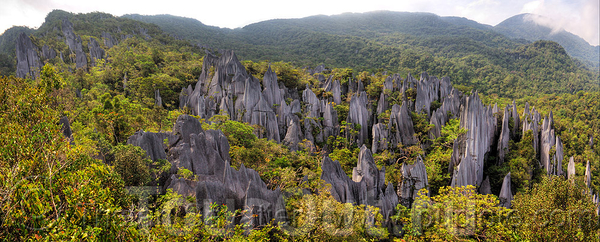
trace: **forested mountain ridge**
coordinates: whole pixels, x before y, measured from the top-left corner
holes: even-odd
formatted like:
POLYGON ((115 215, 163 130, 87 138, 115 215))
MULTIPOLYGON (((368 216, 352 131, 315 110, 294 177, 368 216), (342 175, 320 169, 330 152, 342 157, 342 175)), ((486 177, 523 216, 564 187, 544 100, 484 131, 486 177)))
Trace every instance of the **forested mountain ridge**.
MULTIPOLYGON (((600 66, 600 46, 592 46, 580 37, 573 34, 562 29, 558 30, 553 30, 552 28, 538 24, 534 20, 534 18, 541 19, 546 18, 542 16, 531 14, 520 14, 507 19, 492 28, 497 32, 501 33, 511 38, 522 38, 530 41, 543 40, 548 40, 556 42, 563 46, 570 55, 581 60, 589 66, 598 69, 600 66)), ((547 19, 542 20, 548 22, 553 20, 547 19)))
POLYGON ((554 51, 561 46, 542 44, 533 44, 509 38, 493 31, 492 27, 461 18, 441 17, 427 13, 408 13, 380 11, 361 14, 350 13, 331 16, 315 16, 298 19, 281 19, 264 21, 233 30, 208 27, 198 21, 172 16, 152 16, 130 15, 124 16, 161 25, 162 21, 170 23, 177 22, 185 23, 186 29, 171 25, 164 26, 163 30, 202 45, 220 49, 235 49, 242 59, 284 61, 300 66, 315 66, 321 63, 331 67, 350 67, 358 71, 365 70, 375 72, 382 70, 404 73, 413 73, 424 70, 433 75, 449 76, 455 83, 476 88, 484 93, 494 93, 508 97, 519 97, 544 93, 568 92, 597 88, 598 73, 571 58, 563 51, 554 51), (532 78, 555 87, 532 83, 532 78), (505 90, 515 88, 519 82, 519 90, 505 90))
POLYGON ((600 91, 581 88, 586 72, 574 63, 558 43, 542 40, 502 51, 475 40, 459 46, 454 37, 446 39, 448 46, 434 38, 422 43, 417 38, 401 35, 381 37, 385 41, 407 40, 403 51, 362 37, 290 30, 276 37, 293 42, 296 32, 304 49, 266 45, 244 44, 241 51, 279 56, 281 49, 300 55, 307 49, 326 50, 328 45, 371 55, 364 57, 334 56, 341 67, 319 65, 305 68, 292 63, 238 58, 234 50, 204 50, 175 34, 163 33, 157 26, 98 13, 76 15, 56 10, 41 32, 16 35, 16 76, 0 76, 0 187, 0 238, 11 240, 65 240, 82 239, 106 241, 225 241, 366 241, 370 240, 521 241, 562 241, 565 237, 594 242, 599 236, 600 147, 595 139, 600 136, 600 91), (359 66, 363 60, 374 60, 387 55, 400 55, 412 50, 399 65, 405 73, 393 73, 385 69, 355 69, 343 65, 344 60, 359 66), (458 80, 423 72, 419 69, 453 73, 450 69, 437 69, 460 65, 463 73, 476 73, 458 80), (434 56, 428 52, 434 47, 444 53, 434 56), (499 53, 509 53, 508 57, 489 58, 499 53), (486 87, 488 95, 472 89, 486 87))

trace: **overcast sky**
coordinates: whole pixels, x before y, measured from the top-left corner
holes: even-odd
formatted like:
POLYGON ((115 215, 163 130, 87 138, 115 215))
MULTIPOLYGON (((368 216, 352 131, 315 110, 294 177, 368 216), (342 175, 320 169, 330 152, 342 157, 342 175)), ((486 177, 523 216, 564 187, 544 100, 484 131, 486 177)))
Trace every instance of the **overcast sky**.
POLYGON ((583 38, 593 45, 598 45, 600 32, 599 0, 427 0, 355 0, 333 1, 313 0, 293 1, 271 0, 212 0, 208 1, 172 0, 165 1, 161 0, 0 0, 0 33, 14 25, 28 26, 38 28, 42 23, 46 15, 55 8, 75 13, 86 13, 96 11, 104 12, 119 16, 131 13, 135 13, 147 15, 166 14, 194 18, 208 25, 231 28, 242 27, 251 23, 277 18, 297 18, 320 14, 330 15, 348 12, 365 12, 377 10, 405 11, 410 12, 430 12, 442 16, 459 16, 468 18, 484 24, 495 25, 507 18, 522 13, 533 13, 549 17, 552 21, 539 22, 557 29, 562 28, 583 38))

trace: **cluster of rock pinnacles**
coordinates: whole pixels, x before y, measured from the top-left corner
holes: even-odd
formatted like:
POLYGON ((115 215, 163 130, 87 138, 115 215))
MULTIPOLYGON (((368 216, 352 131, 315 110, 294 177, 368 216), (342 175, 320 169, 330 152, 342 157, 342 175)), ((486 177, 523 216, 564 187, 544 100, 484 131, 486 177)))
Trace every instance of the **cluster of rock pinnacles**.
MULTIPOLYGON (((202 72, 196 85, 183 88, 180 95, 180 108, 189 110, 191 114, 207 120, 217 114, 264 128, 256 135, 285 145, 292 151, 298 150, 303 139, 313 144, 325 142, 329 136, 340 137, 340 126, 335 105, 341 104, 343 95, 351 97, 346 123, 361 125, 357 135, 344 137, 361 146, 357 164, 351 178, 343 171, 339 163, 330 159, 326 154, 323 158, 321 179, 330 184, 333 197, 340 202, 377 206, 389 226, 389 219, 398 203, 410 207, 420 189, 428 189, 427 173, 422 158, 418 157, 412 165, 402 165, 402 181, 398 184, 385 183, 385 169, 377 169, 372 155, 400 144, 407 146, 418 144, 410 112, 425 113, 434 126, 429 133, 430 139, 440 137, 442 128, 451 118, 459 118, 461 127, 468 131, 455 141, 448 171, 452 176, 451 186, 477 186, 481 194, 491 194, 489 177, 484 178, 484 157, 492 149, 496 149, 499 163, 503 162, 509 148, 509 139, 516 139, 517 131, 532 131, 534 139, 532 146, 540 158, 539 162, 549 175, 575 177, 574 158, 570 158, 566 175, 562 170, 563 146, 560 137, 554 132, 552 111, 544 118, 526 103, 522 115, 518 114, 516 104, 508 105, 502 110, 495 106, 484 106, 477 92, 466 95, 451 86, 450 78, 445 77, 441 79, 422 73, 418 80, 409 74, 405 79, 396 74, 387 77, 383 85, 383 91, 379 97, 369 97, 361 81, 352 79, 342 85, 339 80, 321 74, 325 69, 322 65, 309 71, 320 79, 319 87, 333 95, 320 99, 308 86, 300 95, 296 89, 289 89, 277 80, 277 75, 269 68, 262 81, 249 74, 232 51, 223 51, 219 57, 208 53, 204 59, 202 72), (389 105, 389 92, 403 92, 402 105, 389 105), (389 124, 379 120, 380 115, 390 109, 389 124), (413 102, 405 96, 408 89, 416 90, 416 97, 413 102), (430 107, 435 100, 442 105, 433 111, 430 107), (369 99, 377 100, 377 107, 371 106, 369 99), (371 140, 371 150, 364 145, 371 140), (301 120, 296 113, 302 113, 305 118, 301 120), (502 118, 500 127, 496 119, 502 118)), ((278 189, 271 191, 253 169, 242 166, 237 170, 230 166, 229 143, 220 130, 203 130, 197 118, 182 114, 177 120, 171 132, 156 133, 140 131, 129 138, 128 143, 143 148, 152 160, 165 159, 171 163, 170 176, 163 189, 171 189, 182 195, 195 197, 199 208, 206 212, 210 203, 227 204, 230 209, 247 210, 246 214, 237 218, 235 223, 249 223, 253 228, 273 221, 280 222, 287 220, 283 193, 278 189), (175 175, 180 168, 191 170, 198 180, 189 180, 175 175)), ((39 49, 26 34, 20 34, 16 42, 17 69, 17 77, 38 77, 41 66, 39 49)), ((72 25, 66 18, 61 25, 64 41, 75 57, 76 68, 85 68, 88 64, 80 37, 74 34, 72 25)), ((504 178, 499 196, 501 206, 510 207, 513 194, 511 190, 510 172, 504 178)), ((105 53, 93 36, 87 44, 92 65, 105 57, 105 53)), ((54 59, 58 54, 46 45, 41 48, 42 59, 54 59)), ((102 33, 105 47, 110 48, 119 42, 109 33, 102 33)), ((587 186, 591 188, 591 169, 588 161, 584 175, 587 186)), ((66 117, 61 122, 65 136, 72 136, 66 117)), ((161 105, 160 91, 155 90, 156 105, 161 105)), ((139 32, 149 38, 144 29, 139 32)), ((598 204, 598 194, 592 198, 598 204)), ((589 145, 594 146, 592 136, 589 145)), ((132 36, 124 35, 121 40, 132 36)))

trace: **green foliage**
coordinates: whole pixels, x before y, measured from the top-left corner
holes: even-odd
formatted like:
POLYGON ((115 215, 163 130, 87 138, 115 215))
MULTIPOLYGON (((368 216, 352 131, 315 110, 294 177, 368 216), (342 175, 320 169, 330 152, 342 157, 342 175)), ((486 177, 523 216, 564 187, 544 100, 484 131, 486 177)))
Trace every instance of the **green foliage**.
POLYGON ((180 167, 177 172, 177 176, 178 175, 186 179, 190 180, 194 180, 195 178, 193 172, 185 168, 182 168, 180 167))
POLYGON ((419 191, 419 197, 414 201, 412 209, 408 209, 398 204, 398 215, 394 217, 402 222, 406 233, 404 239, 411 241, 478 241, 482 240, 503 241, 512 239, 512 234, 504 219, 510 210, 497 206, 499 202, 496 196, 478 194, 473 186, 453 188, 449 187, 440 188, 439 195, 428 198, 426 190, 419 191))
POLYGON ((151 178, 150 173, 150 168, 151 160, 147 158, 148 156, 144 150, 137 146, 119 144, 113 148, 114 156, 114 160, 112 163, 115 171, 120 174, 126 186, 139 186, 144 185, 149 182, 151 178))
POLYGON ((290 220, 283 228, 284 232, 292 240, 341 241, 362 241, 382 239, 386 239, 389 235, 386 229, 382 227, 383 218, 376 207, 360 205, 356 206, 349 203, 341 203, 336 201, 328 191, 330 187, 321 181, 320 189, 318 194, 312 194, 296 197, 289 200, 286 206, 290 220))
POLYGON ((91 158, 83 152, 85 147, 71 147, 69 141, 63 137, 58 124, 59 113, 49 105, 50 97, 43 91, 21 79, 0 77, 1 92, 0 117, 1 123, 0 130, 3 134, 0 138, 0 190, 3 199, 0 200, 0 237, 7 240, 32 240, 42 238, 53 240, 64 240, 72 238, 79 238, 89 240, 129 240, 136 237, 135 226, 119 215, 120 210, 130 203, 123 189, 123 183, 118 174, 97 160, 91 158))
POLYGON ((343 148, 339 149, 334 149, 332 153, 329 154, 329 157, 333 160, 337 160, 340 164, 342 168, 346 173, 347 174, 352 174, 352 169, 357 166, 356 165, 358 160, 358 153, 360 152, 360 148, 356 148, 352 151, 346 148, 343 148))
POLYGON ((520 239, 531 241, 560 241, 564 238, 569 238, 575 241, 597 241, 600 234, 600 227, 599 220, 587 189, 584 184, 568 181, 561 177, 546 177, 545 175, 540 183, 534 184, 532 189, 521 193, 517 193, 512 203, 515 213, 512 219, 515 223, 514 227, 520 239))
POLYGON ((431 150, 424 160, 428 177, 428 181, 430 188, 431 195, 437 195, 440 188, 449 185, 451 180, 450 174, 448 172, 448 168, 450 163, 450 159, 453 151, 453 145, 456 139, 461 135, 467 132, 467 130, 460 128, 460 123, 458 119, 450 119, 442 128, 440 137, 434 140, 431 150))
MULTIPOLYGON (((212 124, 207 128, 212 129, 218 129, 222 131, 227 138, 230 146, 237 146, 241 147, 250 148, 253 146, 253 142, 257 139, 256 135, 254 133, 254 128, 248 124, 236 121, 230 120, 226 120, 221 122, 216 122, 212 124)), ((210 119, 214 120, 216 116, 210 119)))

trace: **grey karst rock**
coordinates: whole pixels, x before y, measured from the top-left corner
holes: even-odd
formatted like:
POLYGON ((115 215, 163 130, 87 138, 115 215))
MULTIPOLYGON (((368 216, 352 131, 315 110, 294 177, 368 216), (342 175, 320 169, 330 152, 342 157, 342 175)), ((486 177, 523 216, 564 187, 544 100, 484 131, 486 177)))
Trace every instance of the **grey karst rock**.
POLYGON ((564 156, 563 145, 559 136, 556 136, 555 147, 556 151, 554 157, 555 157, 555 161, 553 169, 553 175, 559 176, 563 176, 562 163, 564 156))
POLYGON ((261 131, 258 135, 256 136, 260 138, 267 138, 269 140, 273 140, 278 143, 280 142, 279 127, 277 122, 277 118, 274 112, 262 94, 259 102, 255 105, 252 111, 252 116, 250 124, 256 124, 264 127, 265 131, 264 137, 261 131))
POLYGON ((368 138, 368 134, 369 120, 370 114, 367 108, 367 95, 365 92, 361 92, 360 95, 353 95, 350 102, 348 118, 349 123, 355 124, 359 124, 360 128, 358 136, 358 145, 362 145, 368 138))
POLYGON ((455 89, 451 89, 447 95, 443 100, 442 106, 434 111, 431 115, 430 124, 435 125, 431 129, 429 133, 429 137, 433 140, 441 136, 441 129, 451 118, 455 118, 458 116, 460 109, 460 99, 461 93, 455 89))
MULTIPOLYGON (((247 210, 242 216, 234 221, 235 224, 246 223, 252 228, 257 226, 264 225, 273 219, 277 222, 284 221, 286 217, 284 203, 279 190, 269 190, 256 172, 241 165, 239 170, 233 169, 229 164, 229 145, 226 138, 220 130, 202 130, 198 120, 188 115, 181 115, 174 126, 172 135, 177 136, 177 141, 170 145, 168 160, 174 167, 171 172, 175 172, 181 168, 190 169, 199 180, 196 184, 195 194, 197 205, 204 216, 208 216, 208 209, 211 203, 226 204, 230 210, 247 210)), ((172 177, 165 188, 171 187, 180 193, 188 193, 190 188, 194 188, 190 181, 178 179, 172 177)))
POLYGON ((322 163, 322 172, 321 179, 331 185, 331 195, 338 201, 344 203, 351 203, 357 205, 362 204, 366 204, 367 198, 367 188, 365 182, 356 182, 349 178, 342 169, 338 161, 332 161, 328 156, 324 156, 322 163))
POLYGON ((296 99, 292 101, 289 106, 290 106, 290 113, 295 114, 295 113, 299 113, 301 112, 301 108, 300 101, 296 99))
POLYGON ((511 173, 509 172, 504 178, 499 196, 500 204, 498 205, 506 208, 510 208, 513 197, 511 189, 511 173))
POLYGON ((402 91, 402 93, 406 94, 406 92, 408 89, 412 89, 416 87, 417 80, 413 77, 412 77, 410 73, 408 73, 407 78, 404 80, 401 91, 402 91))
POLYGON ((244 208, 247 208, 249 212, 244 215, 242 219, 242 223, 246 223, 250 225, 251 228, 255 228, 269 224, 273 219, 275 223, 283 222, 287 220, 285 204, 279 188, 275 190, 269 190, 256 172, 256 176, 259 180, 261 184, 251 181, 249 183, 245 198, 244 208))
POLYGON ((407 103, 403 101, 402 106, 395 104, 392 108, 390 116, 390 120, 388 128, 389 136, 390 143, 391 147, 397 147, 398 144, 401 143, 405 146, 416 145, 418 141, 414 135, 414 129, 412 121, 407 107, 407 103))
MULTIPOLYGON (((245 109, 244 116, 243 118, 245 122, 251 122, 252 118, 252 114, 255 107, 262 97, 262 93, 260 89, 260 84, 259 80, 251 77, 246 80, 245 90, 243 96, 241 100, 245 109)), ((240 98, 237 99, 240 100, 240 98)))
POLYGON ((369 201, 376 200, 379 196, 384 186, 384 180, 381 179, 385 173, 380 173, 380 172, 375 164, 372 156, 372 152, 363 144, 360 149, 357 165, 353 170, 352 179, 353 181, 358 182, 365 181, 367 188, 367 200, 369 201))
POLYGON ((297 151, 298 149, 298 144, 303 140, 302 136, 302 132, 297 120, 296 120, 291 119, 289 123, 285 137, 283 140, 282 144, 286 146, 292 151, 297 151))
POLYGON ((307 117, 319 118, 320 114, 320 101, 317 97, 315 93, 307 86, 307 87, 303 92, 302 97, 302 101, 307 104, 306 108, 308 111, 307 117))
POLYGON ((147 33, 147 29, 140 27, 138 27, 138 31, 146 40, 150 40, 151 38, 151 36, 147 33))
POLYGON ((17 39, 16 48, 17 65, 16 68, 16 76, 20 78, 24 78, 29 77, 33 79, 39 77, 41 68, 42 66, 37 53, 37 48, 32 42, 30 38, 24 33, 20 33, 17 39))
POLYGON ((527 102, 526 107, 526 108, 523 119, 523 137, 524 137, 527 131, 531 130, 533 135, 533 144, 532 144, 535 152, 539 154, 540 147, 539 146, 539 128, 538 124, 540 120, 540 116, 538 112, 537 112, 534 107, 529 113, 528 107, 529 107, 527 102))
POLYGON ((96 39, 92 37, 91 36, 88 45, 89 52, 90 56, 90 61, 92 66, 96 66, 96 60, 105 58, 104 57, 105 53, 104 49, 102 49, 96 39))
POLYGON ((364 92, 364 85, 362 81, 363 80, 358 80, 357 85, 356 93, 359 93, 364 92))
POLYGON ((529 103, 527 102, 526 101, 525 106, 523 112, 523 117, 529 117, 531 116, 529 103))
POLYGON ((190 138, 189 138, 192 133, 196 134, 202 132, 202 128, 200 122, 195 118, 191 116, 187 115, 180 115, 177 119, 172 130, 173 130, 173 134, 176 135, 180 136, 182 140, 182 142, 190 144, 190 138))
POLYGON ((477 162, 476 157, 472 156, 465 156, 460 158, 460 163, 454 171, 453 176, 451 183, 451 187, 456 187, 472 185, 477 184, 477 178, 478 174, 477 167, 477 162))
POLYGON ((318 66, 313 69, 309 69, 309 73, 312 75, 319 73, 321 73, 327 70, 324 66, 325 65, 320 65, 318 66))
POLYGON ((235 118, 235 116, 234 107, 232 102, 231 97, 227 96, 223 96, 219 103, 220 103, 220 106, 218 107, 219 113, 219 115, 226 115, 231 118, 231 117, 235 118))
POLYGON ((271 70, 270 66, 269 66, 267 71, 264 75, 263 82, 264 91, 263 89, 263 95, 270 106, 273 107, 273 105, 279 105, 283 99, 278 85, 276 73, 271 70))
POLYGON ((540 145, 540 161, 545 170, 549 175, 552 168, 550 152, 556 141, 554 130, 552 127, 553 122, 552 111, 551 111, 549 116, 545 117, 542 125, 540 145))
POLYGON ((498 109, 497 103, 495 103, 492 110, 492 114, 493 112, 494 114, 499 112, 499 107, 498 109))
POLYGON ((333 98, 333 102, 337 105, 338 105, 342 103, 341 96, 341 86, 340 81, 336 79, 336 80, 333 81, 332 86, 330 91, 332 92, 333 98))
POLYGON ((586 166, 585 174, 584 175, 584 179, 585 183, 588 187, 589 189, 591 186, 591 169, 589 160, 588 159, 586 166))
POLYGON ((479 189, 479 192, 484 195, 491 194, 492 194, 491 189, 490 183, 489 180, 489 176, 487 176, 482 183, 479 189))
POLYGON ((170 132, 162 133, 145 132, 141 129, 127 139, 127 144, 134 145, 140 147, 145 150, 151 160, 155 161, 159 159, 167 159, 166 150, 176 144, 181 137, 170 132))
POLYGON ((106 32, 102 32, 102 36, 104 44, 109 49, 118 44, 118 41, 114 38, 113 38, 111 34, 106 32))
POLYGON ((453 180, 452 184, 459 186, 463 186, 470 185, 479 186, 483 180, 484 159, 485 155, 490 149, 494 139, 494 135, 496 128, 496 119, 493 115, 492 111, 492 107, 485 107, 482 103, 477 92, 473 92, 473 94, 463 99, 460 111, 460 127, 468 131, 459 137, 454 143, 458 143, 458 154, 452 155, 457 159, 450 164, 450 170, 459 162, 458 171, 455 171, 453 179, 460 179, 456 181, 453 180), (473 164, 464 164, 466 161, 473 164))
POLYGON ((572 155, 569 160, 567 171, 567 178, 570 180, 575 178, 576 172, 574 160, 574 158, 572 155))
POLYGON ((54 49, 50 48, 48 45, 44 44, 44 46, 42 48, 42 56, 43 58, 48 60, 53 59, 56 57, 56 53, 54 49))
POLYGON ((64 137, 71 141, 72 142, 73 140, 72 131, 69 120, 67 116, 64 116, 60 118, 59 123, 61 126, 61 132, 63 133, 64 137))
POLYGON ((383 151, 388 149, 388 130, 385 124, 381 123, 372 126, 372 137, 373 135, 372 144, 372 153, 376 153, 379 151, 383 151))
POLYGON ((160 95, 160 91, 161 90, 157 89, 155 91, 155 103, 154 105, 158 107, 163 107, 162 103, 162 99, 160 95))
POLYGON ((306 140, 308 140, 314 144, 317 142, 319 143, 324 141, 323 130, 323 128, 320 123, 311 118, 305 118, 304 121, 304 136, 306 140))
POLYGON ((62 31, 65 38, 65 42, 70 49, 71 53, 75 53, 75 58, 76 68, 78 69, 87 67, 87 59, 86 55, 83 51, 82 41, 80 37, 74 34, 73 25, 67 18, 64 18, 62 22, 62 31))
POLYGON ((187 87, 183 87, 180 93, 179 98, 179 108, 182 109, 185 107, 188 102, 189 98, 193 91, 191 84, 186 88, 187 87))
POLYGON ((434 100, 438 100, 439 86, 439 80, 435 77, 430 78, 426 72, 422 72, 420 80, 417 83, 417 92, 415 104, 415 112, 420 113, 422 112, 427 114, 428 117, 430 117, 430 108, 431 104, 434 100))
POLYGON ((340 133, 339 129, 337 112, 333 107, 332 103, 328 103, 324 105, 323 114, 323 132, 324 138, 323 136, 324 141, 326 141, 328 137, 332 136, 337 137, 340 133))
POLYGON ((520 129, 519 125, 521 124, 520 121, 519 115, 517 111, 517 107, 515 102, 513 99, 512 107, 512 111, 511 116, 513 119, 513 130, 511 130, 511 136, 514 140, 515 139, 518 132, 516 132, 520 129))
POLYGON ((196 195, 196 189, 198 182, 196 181, 188 180, 184 178, 179 178, 174 174, 172 174, 170 178, 168 180, 166 184, 166 189, 172 189, 173 191, 174 192, 179 194, 185 197, 191 196, 195 197, 196 195))
POLYGON ((390 92, 390 93, 394 91, 395 76, 387 76, 383 84, 382 93, 385 92, 390 92), (387 90, 389 91, 386 91, 387 90))
MULTIPOLYGON (((383 181, 385 180, 385 167, 380 172, 374 167, 373 169, 374 164, 368 164, 364 163, 371 171, 367 172, 363 176, 357 175, 361 181, 356 181, 348 177, 342 169, 338 161, 332 161, 329 157, 325 156, 322 162, 322 172, 321 179, 330 184, 331 184, 331 195, 338 201, 344 203, 351 203, 355 205, 369 205, 378 207, 388 227, 390 226, 391 222, 389 218, 393 213, 398 202, 398 197, 391 183, 386 187, 383 181), (369 182, 376 180, 377 184, 371 184, 375 187, 370 187, 369 182)), ((364 151, 369 151, 365 146, 364 151)), ((369 160, 364 160, 364 162, 369 162, 369 160)))
POLYGON ((410 208, 413 201, 417 198, 418 194, 421 189, 427 189, 427 195, 429 195, 429 190, 427 174, 426 169, 421 157, 419 156, 413 165, 408 165, 405 163, 403 164, 401 169, 402 175, 400 202, 404 207, 410 208))
POLYGON ((243 114, 243 120, 248 123, 252 117, 251 112, 262 94, 259 81, 248 75, 244 67, 239 61, 233 51, 223 51, 222 55, 218 57, 208 52, 203 61, 202 72, 194 89, 190 92, 189 88, 181 92, 180 96, 180 108, 187 107, 191 110, 193 115, 202 116, 207 119, 219 113, 228 114, 233 120, 241 120, 243 114), (248 97, 253 100, 246 99, 246 88, 252 89, 248 97), (221 107, 228 109, 221 113, 221 107), (234 97, 238 100, 233 104, 234 97), (221 101, 228 101, 223 105, 221 101), (201 106, 202 102, 204 102, 204 107, 201 106), (186 96, 188 98, 181 98, 186 96), (251 103, 246 102, 251 101, 251 103))
POLYGON ((386 99, 386 95, 382 92, 379 99, 376 111, 376 118, 377 118, 379 122, 383 122, 383 120, 379 119, 378 116, 383 113, 390 108, 387 100, 386 99))
POLYGON ((501 131, 497 149, 498 151, 498 160, 497 164, 500 165, 505 162, 504 161, 505 155, 508 154, 509 150, 510 131, 509 130, 509 119, 510 115, 508 111, 508 107, 505 107, 504 112, 501 131))
POLYGON ((454 89, 452 86, 451 81, 449 77, 442 77, 439 84, 439 95, 440 99, 444 100, 447 96, 451 95, 454 90, 454 89))

